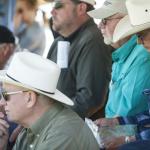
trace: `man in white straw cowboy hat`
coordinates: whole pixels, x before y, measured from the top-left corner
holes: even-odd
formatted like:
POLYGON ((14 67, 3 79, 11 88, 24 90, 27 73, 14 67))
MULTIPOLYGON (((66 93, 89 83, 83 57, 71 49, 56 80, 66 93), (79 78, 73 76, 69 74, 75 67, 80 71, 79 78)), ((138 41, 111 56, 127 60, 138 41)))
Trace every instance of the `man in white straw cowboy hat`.
POLYGON ((149 0, 131 0, 126 0, 126 4, 128 12, 128 15, 127 15, 121 20, 120 21, 117 25, 115 29, 113 37, 113 41, 115 42, 123 38, 136 33, 150 28, 150 4, 149 0))
MULTIPOLYGON (((0 105, 4 106, 5 114, 8 120, 16 122, 24 127, 19 135, 13 148, 13 150, 25 150, 29 149, 40 150, 55 150, 53 149, 62 150, 92 150, 90 149, 98 150, 99 148, 97 143, 92 133, 80 117, 74 112, 65 106, 66 105, 72 106, 73 102, 66 96, 56 89, 56 88, 60 73, 60 68, 53 62, 49 60, 45 59, 38 55, 32 53, 26 52, 21 52, 15 54, 13 58, 7 71, 0 71, 0 80, 3 82, 0 94, 1 98, 0 105)), ((0 150, 5 148, 8 135, 7 130, 8 126, 7 121, 4 120, 4 115, 1 111, 0 116, 0 129, 1 133, 0 140, 0 150)))
MULTIPOLYGON (((137 33, 138 39, 137 41, 138 43, 143 45, 149 52, 150 50, 150 1, 148 0, 127 0, 126 2, 126 6, 128 11, 128 15, 121 20, 118 24, 115 30, 114 35, 114 41, 117 41, 127 36, 137 33)), ((124 119, 129 123, 136 124, 141 128, 138 129, 144 129, 142 130, 141 131, 141 135, 135 137, 138 139, 141 139, 134 142, 127 144, 126 144, 119 148, 119 150, 142 150, 140 149, 149 150, 150 148, 150 130, 149 126, 150 122, 150 90, 145 90, 144 93, 149 96, 148 102, 149 110, 146 111, 133 117, 127 118, 124 119)), ((145 77, 146 76, 142 77, 145 78, 145 77)))
MULTIPOLYGON (((112 53, 113 64, 112 69, 112 75, 110 84, 108 100, 106 105, 105 112, 105 117, 110 118, 118 116, 129 116, 138 113, 147 109, 147 104, 144 95, 136 91, 140 91, 149 86, 150 86, 150 69, 149 71, 150 63, 150 59, 145 63, 144 58, 150 57, 150 55, 145 49, 141 46, 137 45, 136 40, 136 36, 129 36, 115 43, 113 41, 113 33, 118 22, 124 17, 127 12, 125 5, 125 0, 106 0, 103 6, 93 11, 89 12, 89 16, 90 15, 98 19, 102 19, 100 26, 100 28, 104 37, 105 44, 111 44, 114 48, 118 48, 112 53), (147 76, 147 78, 143 78, 143 76, 147 76), (139 79, 144 79, 142 81, 139 79)), ((101 121, 99 121, 99 124, 101 124, 101 121)))
POLYGON ((61 35, 56 39, 54 41, 52 45, 48 54, 48 59, 52 60, 61 66, 61 73, 57 88, 69 97, 74 101, 74 106, 71 108, 76 112, 83 118, 90 117, 94 114, 99 111, 107 94, 108 88, 108 84, 110 79, 111 61, 110 52, 107 46, 103 42, 102 37, 94 21, 86 12, 94 9, 95 0, 54 0, 54 6, 51 12, 52 16, 53 25, 53 29, 61 35), (58 45, 61 41, 70 43, 69 52, 64 57, 60 58, 58 57, 61 52, 66 49, 61 50, 58 45), (63 65, 63 62, 66 62, 65 65, 63 65))
MULTIPOLYGON (((150 51, 150 12, 149 14, 150 6, 150 1, 148 0, 127 0, 126 3, 127 8, 128 12, 128 16, 125 17, 118 23, 114 33, 114 40, 115 42, 130 35, 137 33, 138 38, 137 42, 142 45, 150 51), (142 15, 137 15, 140 14, 142 15)), ((129 137, 129 136, 123 138, 126 139, 125 140, 119 143, 118 140, 124 137, 115 138, 111 141, 111 147, 115 147, 115 145, 119 145, 124 143, 125 142, 130 143, 124 145, 119 148, 119 150, 142 150, 140 149, 149 150, 150 148, 150 125, 149 127, 150 121, 150 90, 146 89, 143 93, 148 96, 148 101, 146 101, 148 105, 149 108, 145 111, 140 113, 133 116, 125 117, 120 117, 113 119, 109 119, 109 124, 113 125, 112 126, 120 124, 122 125, 127 124, 136 124, 138 128, 137 134, 134 136, 129 137)), ((147 76, 143 76, 144 79, 147 76)), ((106 123, 104 124, 108 124, 108 122, 106 123)), ((140 92, 142 91, 137 91, 140 92)))

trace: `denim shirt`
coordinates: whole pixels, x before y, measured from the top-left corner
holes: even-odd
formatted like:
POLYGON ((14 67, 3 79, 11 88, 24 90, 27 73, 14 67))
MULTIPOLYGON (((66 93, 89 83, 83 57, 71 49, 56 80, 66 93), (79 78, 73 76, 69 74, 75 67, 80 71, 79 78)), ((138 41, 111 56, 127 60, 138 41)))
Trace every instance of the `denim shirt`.
POLYGON ((150 86, 150 55, 142 45, 137 45, 136 38, 137 40, 137 38, 135 35, 131 37, 131 39, 114 52, 112 54, 113 62, 111 83, 110 84, 109 91, 110 89, 108 100, 105 111, 106 117, 111 118, 111 117, 120 116, 131 116, 146 110, 147 108, 147 104, 146 99, 142 94, 143 89, 149 88, 150 86))

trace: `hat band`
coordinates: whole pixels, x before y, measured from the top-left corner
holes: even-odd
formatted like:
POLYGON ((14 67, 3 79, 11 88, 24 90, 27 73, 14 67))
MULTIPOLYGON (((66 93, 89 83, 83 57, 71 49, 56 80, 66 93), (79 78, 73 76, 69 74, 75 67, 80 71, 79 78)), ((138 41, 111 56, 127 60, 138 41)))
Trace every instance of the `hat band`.
MULTIPOLYGON (((19 83, 22 83, 12 77, 6 73, 6 76, 15 81, 19 83)), ((53 93, 42 90, 35 88, 36 89, 42 92, 49 94, 56 94, 54 93, 53 93)))

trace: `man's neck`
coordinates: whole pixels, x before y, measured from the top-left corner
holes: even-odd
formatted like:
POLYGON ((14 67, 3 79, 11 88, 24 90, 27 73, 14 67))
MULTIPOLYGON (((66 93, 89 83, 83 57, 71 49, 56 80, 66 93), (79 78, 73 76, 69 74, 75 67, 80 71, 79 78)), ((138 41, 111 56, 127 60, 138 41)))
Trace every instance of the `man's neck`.
POLYGON ((28 128, 36 122, 39 118, 43 116, 45 112, 46 112, 50 109, 51 105, 49 105, 42 107, 38 107, 38 106, 33 109, 33 112, 32 110, 30 116, 28 113, 28 116, 26 117, 27 118, 22 121, 17 124, 19 124, 26 128, 28 128))

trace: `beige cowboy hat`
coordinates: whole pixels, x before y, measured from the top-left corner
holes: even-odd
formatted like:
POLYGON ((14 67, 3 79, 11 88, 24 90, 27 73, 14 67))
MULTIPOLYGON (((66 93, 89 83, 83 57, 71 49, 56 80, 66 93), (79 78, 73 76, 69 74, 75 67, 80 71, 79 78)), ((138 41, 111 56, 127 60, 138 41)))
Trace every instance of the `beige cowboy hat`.
POLYGON ((150 28, 150 0, 127 0, 126 2, 126 6, 128 11, 128 15, 124 17, 124 18, 120 20, 116 27, 114 31, 113 38, 113 42, 117 42, 119 40, 129 36, 136 33, 147 29, 150 28))
POLYGON ((90 16, 97 19, 101 19, 106 18, 113 15, 117 13, 120 13, 127 14, 127 11, 125 5, 125 0, 106 0, 102 6, 102 7, 99 8, 88 12, 89 16, 90 16))
POLYGON ((60 68, 53 62, 47 59, 43 58, 39 55, 28 52, 19 52, 15 54, 8 68, 8 70, 4 70, 0 71, 0 81, 29 89, 41 94, 45 95, 53 99, 65 104, 69 105, 73 105, 73 104, 72 100, 56 89, 60 73, 60 68))

